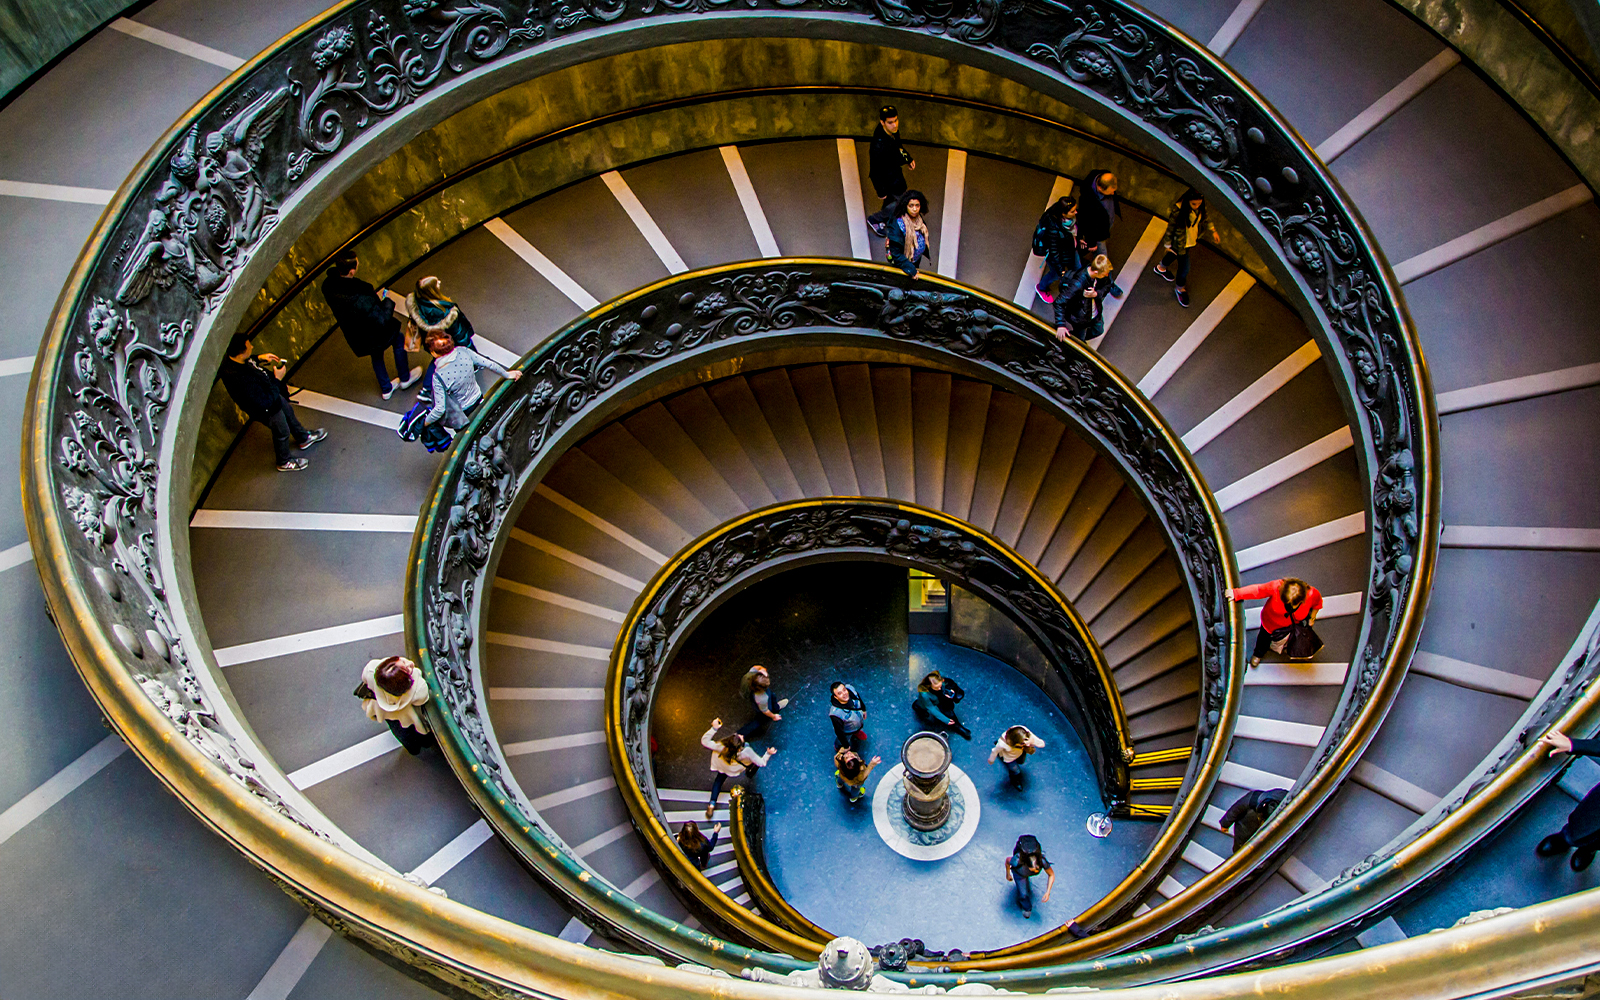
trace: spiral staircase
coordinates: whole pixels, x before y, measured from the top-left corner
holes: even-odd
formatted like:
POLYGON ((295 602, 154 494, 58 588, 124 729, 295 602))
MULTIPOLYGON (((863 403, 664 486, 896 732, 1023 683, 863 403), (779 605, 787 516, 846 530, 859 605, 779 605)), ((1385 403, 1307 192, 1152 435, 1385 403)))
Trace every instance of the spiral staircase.
MULTIPOLYGON (((1244 583, 1300 575, 1329 595, 1318 662, 1245 672, 1231 736, 1202 809, 1148 885, 1110 922, 1151 920, 1226 863, 1232 840, 1217 827, 1222 810, 1247 788, 1303 787, 1331 767, 1345 777, 1256 868, 1182 920, 1096 953, 1112 972, 996 986, 1134 985, 1322 956, 1320 963, 1255 970, 1304 993, 1336 992, 1359 972, 1369 993, 1402 974, 1444 996, 1499 995, 1588 971, 1587 935, 1569 935, 1566 961, 1528 962, 1494 978, 1422 937, 1476 910, 1550 903, 1552 922, 1592 913, 1596 877, 1532 855, 1600 769, 1536 765, 1517 756, 1563 710, 1585 719, 1600 591, 1595 460, 1584 439, 1600 422, 1593 269, 1600 209, 1543 108, 1508 85, 1467 32, 1451 48, 1429 24, 1382 0, 1188 0, 1145 5, 1256 88, 1328 165, 1392 268, 1429 369, 1439 423, 1440 547, 1416 652, 1377 730, 1353 761, 1319 758, 1358 687, 1373 548, 1367 475, 1341 375, 1276 271, 1231 237, 1196 251, 1188 311, 1150 270, 1170 188, 1189 183, 1110 128, 1079 127, 1062 144, 1130 166, 1111 250, 1126 289, 1098 349, 1181 439, 1214 495, 1244 583), (1168 943, 1207 925, 1189 961, 1168 943), (1419 882, 1392 860, 1399 849, 1429 876, 1419 882)), ((1077 607, 1110 664, 1136 752, 1206 745, 1194 599, 1159 518, 1119 467, 1049 405, 1006 385, 882 352, 871 357, 801 356, 722 366, 651 391, 587 431, 543 473, 498 549, 481 647, 486 716, 518 788, 579 869, 688 934, 722 934, 692 914, 637 831, 608 756, 603 692, 619 628, 657 570, 704 531, 779 501, 862 495, 916 503, 971 523, 1030 561, 1077 607)), ((309 804, 383 894, 430 886, 466 908, 569 943, 648 953, 500 838, 441 755, 409 756, 349 698, 360 664, 405 649, 406 584, 420 512, 430 518, 439 460, 392 433, 410 398, 381 400, 336 331, 300 320, 312 239, 249 273, 263 294, 230 318, 292 346, 301 420, 331 430, 303 474, 276 474, 261 426, 174 445, 165 458, 211 462, 172 546, 191 566, 194 619, 225 686, 205 693, 259 746, 280 802, 309 804)), ((75 673, 104 649, 63 642, 39 585, 58 569, 27 536, 24 495, 11 511, 0 586, 12 605, 6 687, 15 703, 0 786, 0 886, 17 914, 0 936, 0 996, 419 996, 513 984, 519 995, 687 995, 684 979, 625 985, 665 971, 552 945, 535 980, 518 971, 520 937, 467 977, 440 942, 388 948, 363 914, 329 908, 336 883, 257 871, 264 848, 204 810, 198 822, 113 731, 75 673)), ((768 141, 696 141, 600 170, 579 154, 570 173, 482 219, 440 227, 420 200, 379 220, 315 206, 321 251, 351 239, 395 289, 434 273, 471 314, 483 352, 518 359, 599 304, 686 272, 761 258, 883 259, 859 225, 866 148, 855 131, 818 127, 768 141)), ((32 358, 104 208, 161 134, 229 74, 322 8, 156 0, 85 40, 0 108, 0 205, 12 314, 0 377, 17 423, 54 376, 32 358)), ((885 88, 901 106, 918 165, 911 182, 931 195, 932 271, 1043 317, 1027 247, 1037 213, 1069 187, 1052 159, 946 129, 973 101, 885 88)), ((339 180, 382 208, 412 190, 451 192, 449 167, 435 185, 382 172, 339 180)), ((1459 955, 1519 940, 1516 914, 1471 928, 1459 955)), ((729 851, 712 861, 715 886, 743 906, 748 890, 729 851)), ((1199 756, 1138 770, 1140 777, 1193 777, 1199 756)), ((1242 992, 1240 980, 1194 980, 1167 988, 1242 992)), ((1133 797, 1159 815, 1176 802, 1171 789, 1133 797)), ((660 790, 669 819, 699 791, 660 790)), ((218 804, 250 796, 218 777, 218 804)), ((432 893, 405 912, 426 921, 432 893)))

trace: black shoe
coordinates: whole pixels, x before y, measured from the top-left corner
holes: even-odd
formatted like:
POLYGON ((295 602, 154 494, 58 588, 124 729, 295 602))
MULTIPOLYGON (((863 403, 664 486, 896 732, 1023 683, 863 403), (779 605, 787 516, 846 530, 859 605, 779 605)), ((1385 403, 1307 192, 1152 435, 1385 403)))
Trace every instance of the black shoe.
POLYGON ((1568 861, 1573 872, 1581 872, 1587 869, 1594 859, 1596 852, 1594 848, 1576 850, 1568 861))
POLYGON ((1570 846, 1564 834, 1558 833, 1543 838, 1536 847, 1535 854, 1541 857, 1551 857, 1566 853, 1570 846))
POLYGON ((1169 282, 1175 282, 1176 279, 1174 275, 1164 269, 1158 264, 1153 269, 1160 277, 1169 282))
POLYGON ((969 741, 973 738, 970 729, 963 724, 958 724, 951 729, 963 738, 969 741))
POLYGON ((1175 296, 1180 305, 1187 309, 1190 305, 1190 297, 1186 289, 1181 287, 1175 287, 1174 292, 1175 296))
POLYGON ((877 238, 886 238, 886 223, 869 219, 867 223, 869 229, 877 238))
POLYGON ((1113 282, 1109 289, 1109 294, 1114 298, 1122 298, 1125 293, 1123 288, 1118 284, 1113 282))

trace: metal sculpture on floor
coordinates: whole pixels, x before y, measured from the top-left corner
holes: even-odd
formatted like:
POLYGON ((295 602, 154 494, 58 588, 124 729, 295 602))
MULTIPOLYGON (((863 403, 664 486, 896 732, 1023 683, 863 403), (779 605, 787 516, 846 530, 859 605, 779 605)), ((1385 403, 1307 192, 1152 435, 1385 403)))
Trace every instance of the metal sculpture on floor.
POLYGON ((951 814, 950 783, 947 772, 952 762, 952 753, 943 736, 931 731, 921 731, 908 738, 901 749, 906 793, 902 803, 902 815, 915 830, 928 831, 939 829, 947 822, 951 814))

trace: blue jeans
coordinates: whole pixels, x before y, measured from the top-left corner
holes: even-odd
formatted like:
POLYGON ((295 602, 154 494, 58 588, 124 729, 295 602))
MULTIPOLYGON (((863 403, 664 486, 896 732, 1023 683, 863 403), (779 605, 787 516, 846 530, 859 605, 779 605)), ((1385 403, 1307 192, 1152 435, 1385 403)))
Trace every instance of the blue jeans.
POLYGON ((865 794, 864 785, 857 785, 849 783, 840 775, 836 773, 836 783, 840 790, 846 794, 849 802, 854 803, 861 801, 865 794))
POLYGON ((1025 914, 1031 914, 1033 907, 1033 892, 1031 886, 1031 877, 1018 869, 1012 867, 1011 872, 1016 902, 1025 914))
MULTIPOLYGON (((404 337, 402 332, 396 332, 391 348, 397 372, 396 381, 404 382, 409 376, 410 372, 409 360, 404 346, 404 337)), ((384 351, 380 350, 371 356, 372 367, 377 378, 380 393, 389 391, 392 384, 385 365, 384 351)))
POLYGON ((1019 756, 1016 760, 1010 761, 1002 759, 1001 762, 1007 772, 1011 782, 1015 786, 1020 787, 1024 771, 1026 756, 1019 756))
POLYGON ((1187 248, 1183 253, 1177 253, 1169 249, 1160 262, 1160 268, 1174 278, 1177 285, 1185 288, 1190 271, 1190 258, 1187 248))
POLYGON ((1052 284, 1060 280, 1068 271, 1076 268, 1076 262, 1059 262, 1053 257, 1046 257, 1040 279, 1036 286, 1036 291, 1043 293, 1048 293, 1052 284))
POLYGON ((715 772, 709 803, 713 808, 715 807, 719 796, 730 776, 721 772, 715 772))

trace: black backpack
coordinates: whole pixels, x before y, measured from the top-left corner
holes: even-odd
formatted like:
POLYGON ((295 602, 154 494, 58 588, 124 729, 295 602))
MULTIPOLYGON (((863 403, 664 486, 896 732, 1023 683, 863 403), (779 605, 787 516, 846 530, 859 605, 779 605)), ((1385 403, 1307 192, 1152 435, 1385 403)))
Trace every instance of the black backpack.
POLYGON ((1042 217, 1039 222, 1033 235, 1032 250, 1035 255, 1045 256, 1049 248, 1048 244, 1047 217, 1042 217))

